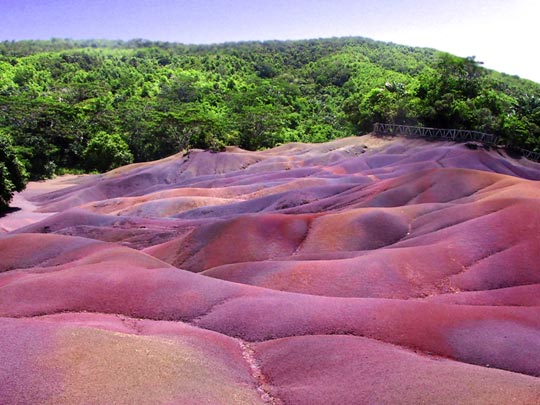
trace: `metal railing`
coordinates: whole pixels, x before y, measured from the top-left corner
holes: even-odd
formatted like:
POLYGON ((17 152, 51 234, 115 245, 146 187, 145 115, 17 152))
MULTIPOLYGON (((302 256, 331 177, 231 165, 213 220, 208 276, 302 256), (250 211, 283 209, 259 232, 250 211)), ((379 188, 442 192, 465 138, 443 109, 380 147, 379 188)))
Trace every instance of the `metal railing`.
MULTIPOLYGON (((419 127, 404 125, 375 123, 373 132, 377 135, 403 136, 409 138, 420 138, 458 142, 467 142, 474 141, 479 142, 489 146, 500 146, 501 139, 495 135, 477 131, 454 129, 446 129, 423 127, 419 127)), ((518 148, 512 148, 516 151, 529 160, 540 161, 540 153, 518 148)))

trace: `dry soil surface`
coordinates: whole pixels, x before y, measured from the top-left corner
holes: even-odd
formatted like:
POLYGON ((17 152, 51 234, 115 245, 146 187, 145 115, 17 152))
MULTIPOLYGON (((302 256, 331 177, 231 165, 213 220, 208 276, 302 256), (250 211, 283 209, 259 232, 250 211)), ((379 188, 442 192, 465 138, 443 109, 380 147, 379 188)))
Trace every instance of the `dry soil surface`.
POLYGON ((323 144, 289 144, 265 151, 251 152, 232 147, 221 153, 193 151, 187 156, 176 155, 160 161, 127 166, 99 176, 61 178, 32 185, 14 200, 21 210, 0 218, 0 373, 0 403, 245 404, 540 404, 540 164, 510 158, 500 151, 468 148, 464 145, 366 136, 343 139, 323 144))

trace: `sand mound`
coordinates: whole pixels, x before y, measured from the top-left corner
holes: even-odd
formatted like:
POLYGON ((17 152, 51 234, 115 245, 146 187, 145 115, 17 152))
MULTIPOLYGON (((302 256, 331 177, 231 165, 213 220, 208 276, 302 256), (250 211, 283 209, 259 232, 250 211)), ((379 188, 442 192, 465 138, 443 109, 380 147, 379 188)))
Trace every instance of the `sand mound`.
POLYGON ((187 157, 176 155, 160 161, 127 166, 102 175, 60 180, 50 190, 33 186, 19 197, 29 200, 25 213, 37 206, 43 214, 0 218, 5 233, 0 238, 0 395, 6 403, 241 403, 304 404, 353 403, 406 404, 492 403, 540 404, 540 165, 523 160, 514 160, 495 150, 471 150, 462 145, 364 136, 313 145, 296 143, 254 153, 231 147, 221 154, 195 150, 187 157))

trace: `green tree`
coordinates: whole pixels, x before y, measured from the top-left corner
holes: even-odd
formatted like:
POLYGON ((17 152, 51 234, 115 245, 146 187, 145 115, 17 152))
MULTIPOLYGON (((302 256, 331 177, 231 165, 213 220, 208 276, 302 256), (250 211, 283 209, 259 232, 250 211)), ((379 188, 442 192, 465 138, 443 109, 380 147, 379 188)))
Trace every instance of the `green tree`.
POLYGON ((404 83, 393 81, 387 81, 383 87, 374 89, 367 93, 359 105, 358 126, 364 131, 370 131, 374 122, 411 125, 417 124, 417 114, 416 107, 418 100, 407 91, 404 83))
POLYGON ((27 177, 23 166, 17 158, 12 142, 11 137, 3 131, 0 131, 0 212, 7 209, 12 198, 14 192, 18 192, 23 190, 26 184, 27 177))
POLYGON ((448 128, 461 128, 466 129, 471 128, 474 114, 474 104, 472 100, 479 96, 483 83, 482 79, 487 72, 480 67, 474 57, 462 58, 446 53, 439 53, 432 68, 425 68, 420 77, 420 84, 417 90, 417 95, 421 101, 421 119, 429 126, 448 128))
POLYGON ((136 161, 154 160, 191 147, 219 150, 223 145, 234 144, 253 150, 291 141, 316 142, 371 131, 373 121, 379 121, 481 130, 503 135, 506 143, 532 148, 540 148, 540 121, 537 104, 540 94, 540 86, 535 83, 484 69, 472 58, 461 58, 428 49, 394 45, 361 38, 335 38, 322 40, 250 42, 199 46, 146 41, 67 40, 0 42, 0 126, 10 134, 19 158, 34 179, 49 177, 62 168, 89 168, 82 158, 92 139, 96 133, 120 134, 136 161))
POLYGON ((78 108, 49 96, 36 99, 29 98, 26 94, 16 96, 6 97, 0 96, 0 122, 4 128, 8 129, 15 144, 20 151, 20 155, 32 179, 42 179, 54 175, 56 167, 76 168, 80 161, 82 151, 86 142, 86 134, 84 118, 78 108))
POLYGON ((126 142, 122 138, 119 134, 115 133, 111 134, 101 131, 92 136, 83 153, 85 161, 86 168, 90 170, 97 170, 101 172, 107 171, 133 162, 133 157, 126 142))
POLYGON ((507 143, 513 146, 524 148, 536 151, 540 151, 540 97, 529 94, 524 94, 517 97, 514 101, 510 114, 505 116, 503 133, 507 139, 507 143))

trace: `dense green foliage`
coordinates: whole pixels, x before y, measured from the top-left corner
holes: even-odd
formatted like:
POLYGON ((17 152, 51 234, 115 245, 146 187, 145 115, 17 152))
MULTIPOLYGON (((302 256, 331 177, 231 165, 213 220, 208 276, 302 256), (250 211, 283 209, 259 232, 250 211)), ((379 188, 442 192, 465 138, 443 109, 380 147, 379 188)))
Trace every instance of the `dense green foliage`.
POLYGON ((24 188, 26 180, 26 174, 22 165, 17 158, 11 139, 8 134, 7 134, 0 130, 0 212, 6 210, 11 199, 15 191, 20 191, 24 188))
POLYGON ((117 134, 109 134, 103 131, 99 131, 98 133, 92 136, 83 152, 84 164, 86 168, 90 170, 107 171, 133 162, 133 157, 126 142, 117 134))
POLYGON ((192 147, 218 149, 233 144, 250 149, 264 148, 291 141, 317 142, 370 131, 375 121, 473 129, 499 134, 511 145, 540 150, 540 84, 486 70, 471 58, 461 58, 427 49, 407 47, 359 38, 321 40, 256 42, 201 46, 143 41, 78 41, 64 40, 0 42, 0 126, 12 136, 17 155, 33 179, 43 178, 64 170, 106 170, 128 162, 157 159, 192 147))

